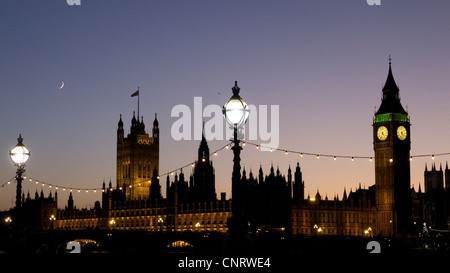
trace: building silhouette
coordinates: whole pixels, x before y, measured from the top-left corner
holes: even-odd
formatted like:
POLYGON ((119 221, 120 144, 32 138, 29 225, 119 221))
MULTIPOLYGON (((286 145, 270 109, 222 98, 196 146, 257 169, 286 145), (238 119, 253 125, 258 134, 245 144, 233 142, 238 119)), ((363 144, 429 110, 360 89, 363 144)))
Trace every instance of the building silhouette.
POLYGON ((266 173, 261 166, 256 174, 243 168, 240 182, 241 200, 227 199, 223 192, 218 199, 215 186, 215 173, 207 141, 203 133, 199 146, 197 159, 192 166, 165 176, 165 198, 161 192, 161 183, 159 173, 159 123, 155 114, 151 135, 146 132, 143 117, 132 118, 129 132, 126 136, 121 115, 117 127, 117 183, 103 181, 101 202, 97 201, 93 209, 76 209, 71 193, 65 209, 56 209, 57 194, 46 198, 36 195, 34 200, 22 198, 24 210, 33 215, 28 225, 32 227, 76 230, 87 229, 106 229, 184 232, 189 231, 212 231, 225 233, 228 229, 228 220, 231 216, 233 202, 240 201, 251 232, 282 232, 294 235, 317 236, 322 235, 403 237, 408 234, 420 232, 424 224, 438 230, 447 230, 450 211, 450 171, 447 163, 445 169, 425 166, 424 178, 425 192, 419 187, 417 192, 410 184, 410 150, 411 140, 409 115, 401 105, 398 87, 393 76, 390 60, 388 75, 382 91, 382 101, 373 118, 373 143, 375 167, 375 185, 343 192, 341 199, 336 193, 333 197, 324 196, 318 191, 312 196, 305 197, 305 184, 299 162, 293 170, 289 165, 286 175, 272 165, 266 173), (51 215, 57 215, 49 221, 51 215))
POLYGON ((43 192, 41 189, 40 195, 36 190, 35 195, 33 200, 28 192, 26 198, 22 194, 22 206, 24 214, 22 220, 23 218, 23 225, 32 228, 43 228, 45 229, 52 228, 53 221, 56 219, 57 211, 57 193, 55 190, 54 197, 51 191, 48 196, 49 197, 45 197, 43 192))
MULTIPOLYGON (((157 165, 153 167, 150 179, 148 174, 144 177, 139 177, 139 171, 127 173, 128 162, 139 162, 132 158, 133 154, 139 154, 141 149, 149 149, 145 144, 138 143, 133 146, 134 153, 121 150, 122 145, 123 123, 120 117, 118 128, 118 167, 123 169, 123 177, 135 182, 128 185, 125 179, 118 178, 115 187, 110 180, 107 186, 104 181, 102 188, 102 205, 98 201, 94 209, 76 209, 73 204, 73 195, 69 196, 68 204, 65 209, 59 210, 55 225, 56 229, 108 229, 131 230, 166 231, 182 232, 187 231, 205 231, 228 232, 227 222, 232 213, 232 199, 226 199, 225 193, 221 193, 219 200, 216 195, 214 170, 207 141, 203 134, 198 150, 198 157, 191 169, 191 173, 188 179, 183 169, 178 173, 173 173, 166 176, 166 198, 162 197, 157 165), (139 188, 139 183, 149 183, 145 188, 149 194, 142 192, 138 195, 129 193, 136 184, 139 188)), ((253 232, 273 231, 309 235, 327 234, 342 235, 363 235, 366 230, 376 229, 376 212, 374 196, 374 185, 369 189, 359 189, 347 195, 345 190, 341 200, 336 196, 331 200, 322 197, 318 191, 313 198, 305 197, 305 184, 299 162, 293 172, 290 166, 286 176, 272 166, 266 176, 261 165, 257 176, 250 170, 249 174, 243 169, 241 178, 242 202, 245 214, 253 232)), ((143 133, 143 131, 133 131, 133 127, 138 125, 133 117, 129 138, 133 139, 133 132, 143 133)), ((158 124, 155 118, 154 131, 158 124)))
POLYGON ((189 181, 185 181, 184 174, 182 169, 179 175, 179 180, 177 174, 175 174, 175 181, 170 184, 170 177, 167 175, 166 186, 167 193, 166 196, 170 199, 176 192, 179 202, 183 203, 192 202, 211 202, 216 201, 215 177, 213 163, 210 159, 210 151, 204 134, 202 134, 202 139, 198 151, 198 158, 193 167, 193 173, 189 176, 189 181))
POLYGON ((155 184, 152 188, 148 182, 152 177, 153 173, 158 172, 159 164, 159 123, 155 114, 151 136, 146 132, 143 117, 136 118, 134 112, 132 117, 130 131, 125 138, 122 118, 121 114, 118 124, 117 135, 117 164, 116 169, 117 187, 125 189, 125 194, 127 199, 135 200, 150 197, 161 197, 160 190, 155 184))
POLYGON ((150 199, 153 203, 157 203, 162 197, 158 174, 159 164, 159 124, 156 113, 153 123, 152 132, 151 136, 146 132, 143 117, 136 119, 134 111, 129 132, 125 138, 124 127, 121 114, 118 124, 117 133, 116 182, 115 188, 110 180, 107 188, 104 180, 102 186, 102 205, 103 211, 108 211, 118 204, 126 201, 131 203, 135 200, 141 200, 150 199))
MULTIPOLYGON (((53 195, 51 191, 46 198, 42 189, 39 194, 37 190, 36 191, 33 199, 28 191, 26 197, 22 191, 21 205, 22 221, 18 226, 25 227, 32 230, 35 229, 49 229, 54 227, 54 222, 58 213, 57 203, 58 199, 58 194, 56 190, 53 195)), ((11 228, 14 223, 15 219, 14 218, 14 207, 9 210, 0 212, 0 219, 6 223, 5 219, 10 219, 12 223, 10 226, 11 228)), ((1 231, 2 226, 0 226, 1 231)))
POLYGON ((425 192, 424 193, 419 185, 418 192, 413 191, 412 197, 413 215, 413 222, 416 223, 416 230, 420 231, 423 224, 434 229, 441 230, 448 230, 448 223, 450 219, 450 171, 447 163, 444 171, 441 163, 439 170, 436 167, 435 163, 433 163, 430 170, 425 164, 424 177, 425 192), (444 186, 444 176, 445 178, 445 189, 444 186))
POLYGON ((400 102, 399 90, 393 76, 391 66, 391 62, 389 60, 389 70, 387 79, 382 91, 382 101, 380 106, 374 117, 373 126, 373 141, 375 156, 375 175, 376 197, 377 219, 377 229, 380 235, 392 237, 394 234, 407 233, 411 230, 411 224, 410 177, 410 126, 409 117, 407 113, 403 108, 400 102))
POLYGON ((166 198, 162 197, 158 167, 159 157, 159 124, 155 115, 151 137, 146 134, 143 119, 137 121, 133 114, 130 131, 125 139, 122 117, 118 122, 117 139, 117 181, 115 188, 110 180, 108 186, 104 181, 102 187, 102 208, 82 211, 74 209, 72 196, 70 195, 67 208, 59 211, 56 223, 56 228, 63 229, 84 229, 88 228, 130 230, 167 231, 181 232, 186 231, 208 231, 227 232, 227 220, 231 215, 231 200, 226 200, 225 194, 221 194, 221 199, 217 201, 215 186, 215 175, 207 141, 203 135, 198 151, 198 158, 193 165, 190 177, 186 180, 183 172, 166 176, 166 198))

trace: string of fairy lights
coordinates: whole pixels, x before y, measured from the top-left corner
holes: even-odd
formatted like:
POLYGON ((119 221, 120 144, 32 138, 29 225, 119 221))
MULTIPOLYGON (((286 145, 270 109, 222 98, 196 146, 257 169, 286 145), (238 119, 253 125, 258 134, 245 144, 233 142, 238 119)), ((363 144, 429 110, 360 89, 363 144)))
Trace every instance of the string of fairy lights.
MULTIPOLYGON (((35 183, 33 184, 40 185, 44 188, 54 189, 56 191, 60 190, 65 191, 81 193, 87 193, 94 192, 92 193, 100 192, 104 192, 103 187, 91 188, 72 187, 59 185, 51 183, 46 182, 42 180, 30 177, 24 176, 23 179, 24 182, 35 183)), ((189 166, 194 167, 195 165, 195 161, 189 163, 161 174, 157 178, 159 179, 165 176, 172 176, 176 173, 189 166)), ((225 149, 229 149, 231 142, 210 153, 210 156, 217 156, 219 152, 225 149)), ((14 177, 0 185, 0 188, 4 188, 6 186, 11 184, 16 181, 16 177, 14 177)), ((136 183, 151 183, 151 180, 147 179, 144 179, 136 183)), ((132 188, 132 185, 128 186, 132 188)))
MULTIPOLYGON (((315 153, 281 148, 276 148, 255 143, 252 142, 240 141, 241 148, 247 145, 254 146, 256 150, 262 150, 262 148, 270 153, 277 152, 284 153, 285 156, 294 155, 299 159, 305 157, 314 157, 318 160, 322 158, 329 158, 336 162, 339 159, 345 159, 353 162, 358 159, 363 159, 373 162, 373 156, 346 155, 338 154, 315 153)), ((54 189, 56 191, 60 190, 65 191, 81 193, 89 193, 104 192, 104 188, 85 188, 64 186, 46 182, 35 178, 24 176, 22 180, 39 185, 44 188, 54 189)), ((438 157, 450 155, 450 152, 443 152, 445 153, 425 154, 411 155, 409 160, 413 161, 414 158, 422 158, 427 157, 434 161, 438 157)), ((191 166, 194 167, 196 162, 194 161, 161 174, 157 178, 159 179, 165 176, 172 176, 176 173, 180 172, 184 168, 191 166)), ((218 156, 218 153, 224 150, 230 150, 233 142, 230 142, 211 153, 210 156, 218 156)), ((14 177, 0 185, 1 188, 11 184, 16 181, 16 177, 14 177)), ((150 179, 145 179, 137 183, 151 183, 150 179)), ((393 162, 393 158, 389 158, 389 162, 393 162)))
MULTIPOLYGON (((272 152, 283 152, 286 156, 290 154, 296 154, 299 158, 303 158, 305 156, 309 156, 317 158, 315 159, 326 158, 330 158, 334 160, 332 161, 337 161, 337 159, 346 159, 352 162, 358 159, 365 159, 372 163, 373 159, 373 156, 346 155, 333 154, 315 153, 301 151, 279 148, 275 148, 255 143, 249 142, 242 142, 242 146, 249 145, 255 146, 256 150, 259 150, 263 148, 267 151, 272 152)), ((441 156, 450 155, 450 152, 444 152, 446 153, 425 154, 411 155, 409 159, 411 162, 415 158, 428 157, 432 159, 430 160, 435 160, 436 157, 441 156)), ((393 158, 386 157, 391 162, 393 162, 393 158)))

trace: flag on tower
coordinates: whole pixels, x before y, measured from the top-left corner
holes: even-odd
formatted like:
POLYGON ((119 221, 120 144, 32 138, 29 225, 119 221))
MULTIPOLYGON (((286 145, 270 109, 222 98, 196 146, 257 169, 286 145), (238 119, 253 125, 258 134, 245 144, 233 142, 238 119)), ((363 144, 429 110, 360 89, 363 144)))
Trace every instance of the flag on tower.
POLYGON ((139 116, 140 118, 139 113, 139 97, 140 99, 139 92, 139 87, 138 85, 138 90, 134 92, 131 96, 132 97, 138 96, 138 105, 137 109, 138 115, 138 122, 139 120, 139 116))
POLYGON ((139 90, 138 90, 132 94, 131 97, 139 96, 139 90))

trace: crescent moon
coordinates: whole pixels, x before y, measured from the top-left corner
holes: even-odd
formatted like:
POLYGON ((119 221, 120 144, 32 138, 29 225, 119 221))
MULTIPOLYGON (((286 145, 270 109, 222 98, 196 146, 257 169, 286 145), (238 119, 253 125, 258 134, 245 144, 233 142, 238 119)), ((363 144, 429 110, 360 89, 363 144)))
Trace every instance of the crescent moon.
POLYGON ((63 80, 61 86, 57 89, 62 89, 64 86, 64 82, 63 80))

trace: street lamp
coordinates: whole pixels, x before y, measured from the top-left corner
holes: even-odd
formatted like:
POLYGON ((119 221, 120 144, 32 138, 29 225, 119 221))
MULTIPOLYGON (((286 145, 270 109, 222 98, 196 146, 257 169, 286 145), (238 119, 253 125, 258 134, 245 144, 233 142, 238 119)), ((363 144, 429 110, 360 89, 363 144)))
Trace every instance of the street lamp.
POLYGON ((237 85, 237 81, 235 81, 235 86, 232 87, 233 95, 227 103, 223 107, 223 113, 226 120, 228 124, 236 129, 242 127, 246 122, 248 118, 249 114, 249 107, 242 99, 239 95, 240 88, 237 85))
POLYGON ((162 217, 159 217, 157 221, 158 223, 160 233, 162 230, 163 232, 163 225, 164 221, 162 217))
POLYGON ((369 227, 365 230, 364 229, 364 234, 369 237, 373 237, 372 229, 373 228, 369 227))
POLYGON ((23 139, 19 133, 18 143, 10 152, 10 156, 15 165, 19 167, 24 166, 24 164, 28 161, 30 154, 29 150, 23 145, 23 139))
POLYGON ((22 175, 25 171, 25 164, 28 160, 30 156, 29 150, 25 147, 23 143, 23 139, 19 133, 18 143, 10 152, 10 157, 16 167, 17 165, 16 178, 17 183, 16 196, 16 224, 20 224, 20 211, 21 203, 22 183, 22 179, 23 181, 22 175))
POLYGON ((51 226, 51 230, 52 229, 56 228, 54 226, 54 222, 56 219, 56 217, 52 214, 49 218, 51 226))
POLYGON ((233 95, 227 103, 223 107, 223 114, 226 121, 234 130, 234 137, 233 141, 234 145, 232 148, 234 156, 233 163, 234 161, 232 176, 232 198, 233 202, 232 209, 232 216, 230 220, 230 232, 233 236, 232 237, 236 238, 245 236, 246 226, 247 222, 245 219, 242 206, 241 192, 239 188, 240 180, 240 150, 243 148, 239 146, 240 141, 238 138, 238 129, 241 129, 245 124, 249 115, 249 108, 239 95, 240 88, 237 85, 237 80, 232 88, 233 95))

